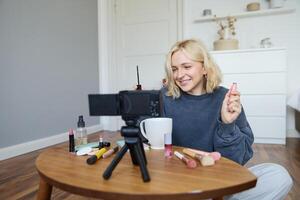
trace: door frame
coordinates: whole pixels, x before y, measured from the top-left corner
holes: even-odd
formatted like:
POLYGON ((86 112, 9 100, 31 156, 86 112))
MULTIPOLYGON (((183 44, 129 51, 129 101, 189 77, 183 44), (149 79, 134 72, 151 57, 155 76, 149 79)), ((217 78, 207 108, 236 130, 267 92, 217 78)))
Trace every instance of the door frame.
MULTIPOLYGON (((97 0, 98 26, 98 60, 99 82, 99 93, 118 93, 118 85, 114 80, 118 73, 118 70, 116 64, 116 45, 115 41, 116 35, 116 0, 97 0)), ((184 20, 184 10, 185 0, 177 0, 177 30, 178 40, 183 39, 184 28, 183 24, 184 20)), ((100 117, 100 123, 104 129, 112 130, 116 130, 117 124, 116 120, 112 120, 108 117, 100 117)))

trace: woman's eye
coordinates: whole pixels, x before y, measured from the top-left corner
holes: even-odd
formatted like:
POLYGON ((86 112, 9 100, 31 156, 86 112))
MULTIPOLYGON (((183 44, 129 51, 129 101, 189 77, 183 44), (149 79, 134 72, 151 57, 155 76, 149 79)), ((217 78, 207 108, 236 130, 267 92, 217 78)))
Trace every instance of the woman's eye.
POLYGON ((184 66, 185 70, 186 69, 192 68, 191 67, 189 64, 188 66, 184 66))
POLYGON ((173 72, 177 71, 177 68, 172 68, 172 72, 173 72))

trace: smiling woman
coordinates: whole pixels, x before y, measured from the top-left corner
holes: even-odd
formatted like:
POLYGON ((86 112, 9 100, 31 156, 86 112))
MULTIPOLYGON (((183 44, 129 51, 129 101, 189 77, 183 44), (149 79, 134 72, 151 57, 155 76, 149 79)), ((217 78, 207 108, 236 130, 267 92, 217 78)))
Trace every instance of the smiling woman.
MULTIPOLYGON (((167 75, 167 85, 162 89, 163 103, 163 116, 172 118, 173 122, 172 137, 173 145, 187 147, 201 150, 209 152, 219 151, 222 156, 232 160, 242 165, 246 164, 253 156, 252 146, 254 139, 252 131, 247 119, 240 100, 240 93, 235 89, 229 90, 219 85, 221 81, 221 77, 220 70, 213 61, 201 42, 192 39, 178 42, 172 47, 168 55, 166 67, 167 75)), ((233 195, 228 199, 273 199, 280 200, 284 198, 291 188, 293 183, 291 177, 285 168, 276 164, 268 163, 264 163, 248 169, 259 178, 255 188, 239 193, 233 195), (280 183, 278 186, 270 183, 280 183)))
POLYGON ((217 65, 213 61, 211 57, 209 56, 205 47, 200 41, 192 40, 188 40, 176 43, 168 54, 166 64, 166 69, 167 75, 166 79, 168 84, 169 89, 168 94, 178 98, 180 94, 179 86, 182 86, 182 90, 189 93, 199 94, 204 93, 210 93, 220 84, 221 80, 221 73, 217 65))
POLYGON ((206 91, 203 91, 203 81, 204 81, 207 74, 202 62, 196 62, 190 59, 183 50, 179 51, 175 52, 172 57, 172 67, 173 77, 175 81, 176 84, 184 91, 190 94, 195 95, 200 95, 206 91))

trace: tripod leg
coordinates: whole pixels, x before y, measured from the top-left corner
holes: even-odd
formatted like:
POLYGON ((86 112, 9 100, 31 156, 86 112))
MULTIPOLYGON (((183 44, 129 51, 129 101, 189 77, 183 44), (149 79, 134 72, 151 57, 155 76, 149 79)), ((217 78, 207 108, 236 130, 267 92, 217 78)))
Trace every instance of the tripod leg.
POLYGON ((124 145, 121 149, 116 155, 110 164, 106 169, 103 174, 103 178, 107 180, 108 179, 109 179, 112 173, 115 168, 126 152, 127 152, 128 148, 127 144, 124 144, 124 145))
POLYGON ((147 165, 147 161, 145 153, 144 146, 141 140, 139 142, 141 151, 142 153, 142 158, 144 158, 145 165, 146 163, 147 165))
POLYGON ((139 164, 142 176, 144 182, 149 182, 150 180, 150 176, 146 166, 146 157, 143 156, 145 156, 142 152, 142 150, 139 144, 137 143, 134 145, 133 146, 137 160, 139 164))
POLYGON ((137 151, 134 150, 134 146, 138 143, 138 138, 136 137, 132 138, 125 138, 125 142, 128 146, 129 148, 132 161, 133 164, 135 165, 139 165, 137 154, 137 151))

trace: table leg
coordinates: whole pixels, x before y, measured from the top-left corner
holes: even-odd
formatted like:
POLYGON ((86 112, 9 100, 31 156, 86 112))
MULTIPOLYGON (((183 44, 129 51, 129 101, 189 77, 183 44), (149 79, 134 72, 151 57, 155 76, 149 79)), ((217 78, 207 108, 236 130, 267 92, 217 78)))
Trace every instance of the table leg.
POLYGON ((39 189, 38 191, 37 200, 49 200, 51 199, 52 187, 51 185, 47 183, 44 179, 40 177, 39 189))

